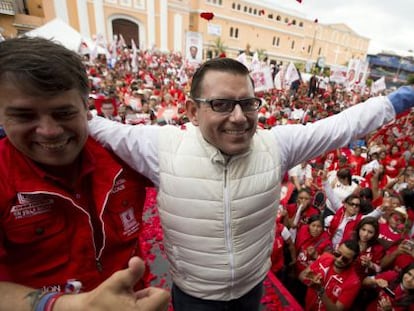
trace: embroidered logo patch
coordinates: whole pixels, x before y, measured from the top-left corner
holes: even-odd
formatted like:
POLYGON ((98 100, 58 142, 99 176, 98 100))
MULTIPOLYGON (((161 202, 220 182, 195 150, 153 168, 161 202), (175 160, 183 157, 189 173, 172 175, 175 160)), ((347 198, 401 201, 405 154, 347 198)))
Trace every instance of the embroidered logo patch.
POLYGON ((125 184, 126 180, 122 178, 118 180, 117 180, 114 185, 112 192, 114 194, 120 191, 125 189, 125 184))
POLYGON ((123 234, 127 236, 129 236, 137 232, 139 228, 139 224, 134 214, 134 210, 132 207, 127 210, 121 213, 120 212, 120 216, 122 223, 124 231, 123 234))
POLYGON ((43 195, 38 195, 18 193, 17 195, 18 203, 20 203, 11 207, 11 212, 16 219, 21 219, 35 216, 36 215, 47 213, 51 211, 51 208, 54 202, 55 201, 49 197, 51 196, 43 195))
POLYGON ((339 297, 340 296, 342 291, 341 287, 340 287, 337 285, 334 287, 332 292, 335 297, 339 297))

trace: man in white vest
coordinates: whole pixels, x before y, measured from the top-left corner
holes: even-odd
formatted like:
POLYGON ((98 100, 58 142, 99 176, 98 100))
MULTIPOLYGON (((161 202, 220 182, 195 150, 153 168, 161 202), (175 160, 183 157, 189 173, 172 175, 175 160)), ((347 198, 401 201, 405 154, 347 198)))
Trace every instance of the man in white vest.
POLYGON ((190 94, 186 106, 189 122, 184 129, 172 126, 128 126, 95 117, 90 123, 91 134, 139 172, 150 178, 159 189, 158 202, 160 215, 165 237, 165 248, 173 281, 172 296, 175 311, 259 310, 263 281, 269 269, 274 235, 275 218, 279 201, 281 178, 287 170, 324 152, 343 146, 393 120, 397 113, 414 106, 414 88, 405 86, 387 97, 373 98, 333 116, 305 126, 298 124, 274 127, 270 130, 257 130, 257 118, 261 100, 255 97, 253 82, 246 67, 238 61, 227 58, 217 58, 204 63, 194 74, 190 94))

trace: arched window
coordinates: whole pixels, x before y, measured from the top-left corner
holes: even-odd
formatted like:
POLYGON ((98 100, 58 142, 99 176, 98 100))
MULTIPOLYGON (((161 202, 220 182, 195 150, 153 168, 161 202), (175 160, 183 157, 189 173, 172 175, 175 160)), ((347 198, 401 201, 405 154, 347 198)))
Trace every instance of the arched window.
POLYGON ((281 16, 279 14, 276 18, 277 21, 281 21, 281 16))

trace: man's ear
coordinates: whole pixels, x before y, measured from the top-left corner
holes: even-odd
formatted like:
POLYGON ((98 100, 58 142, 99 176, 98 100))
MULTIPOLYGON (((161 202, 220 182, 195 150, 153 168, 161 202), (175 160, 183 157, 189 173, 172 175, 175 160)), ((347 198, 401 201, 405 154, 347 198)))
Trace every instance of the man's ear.
POLYGON ((186 102, 186 113, 188 118, 191 122, 193 125, 197 126, 199 125, 198 118, 198 113, 199 107, 197 103, 191 99, 188 99, 186 102))

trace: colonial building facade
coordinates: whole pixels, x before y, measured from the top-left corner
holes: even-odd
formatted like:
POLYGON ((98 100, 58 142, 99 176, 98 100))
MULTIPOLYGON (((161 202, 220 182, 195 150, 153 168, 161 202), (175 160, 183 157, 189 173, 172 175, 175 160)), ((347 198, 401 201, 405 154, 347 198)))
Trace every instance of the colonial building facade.
POLYGON ((100 34, 109 41, 116 35, 122 34, 128 45, 132 38, 139 48, 144 49, 155 47, 161 50, 178 51, 184 52, 188 48, 187 35, 196 33, 201 40, 204 58, 225 52, 227 56, 236 57, 242 50, 252 53, 256 51, 276 61, 311 62, 315 63, 319 60, 323 65, 345 65, 350 58, 364 59, 368 49, 369 39, 357 34, 345 24, 328 24, 305 17, 299 12, 286 10, 275 5, 270 6, 258 0, 100 0, 0 0, 0 31, 4 37, 14 37, 39 26, 55 18, 61 19, 78 31, 82 36, 90 38, 100 34), (214 13, 207 18, 202 18, 200 13, 214 13))

